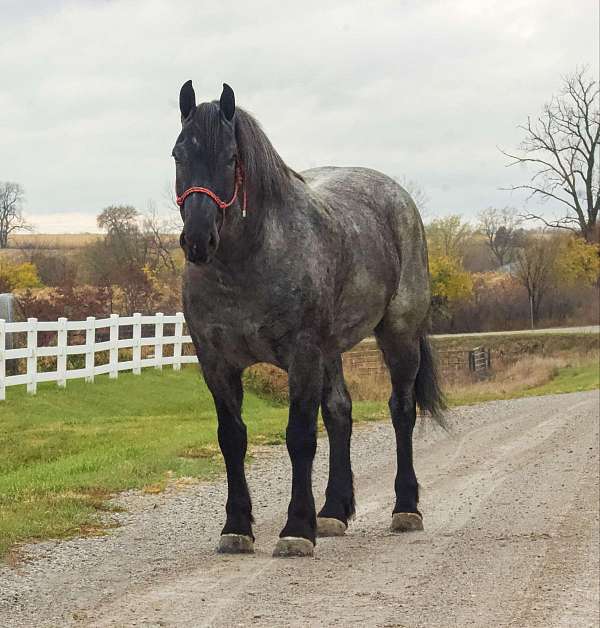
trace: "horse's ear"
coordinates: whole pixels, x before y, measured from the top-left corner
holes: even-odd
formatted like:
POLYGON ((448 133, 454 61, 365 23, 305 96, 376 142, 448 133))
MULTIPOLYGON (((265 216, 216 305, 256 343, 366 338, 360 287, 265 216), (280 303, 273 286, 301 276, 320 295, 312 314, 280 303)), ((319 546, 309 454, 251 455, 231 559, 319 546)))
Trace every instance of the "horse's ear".
POLYGON ((193 81, 189 80, 184 83, 180 91, 179 101, 182 123, 196 107, 195 93, 191 82, 193 81))
POLYGON ((224 83, 223 86, 223 90, 220 99, 220 111, 223 116, 227 121, 231 122, 235 113, 235 97, 234 93, 232 89, 228 84, 224 83))

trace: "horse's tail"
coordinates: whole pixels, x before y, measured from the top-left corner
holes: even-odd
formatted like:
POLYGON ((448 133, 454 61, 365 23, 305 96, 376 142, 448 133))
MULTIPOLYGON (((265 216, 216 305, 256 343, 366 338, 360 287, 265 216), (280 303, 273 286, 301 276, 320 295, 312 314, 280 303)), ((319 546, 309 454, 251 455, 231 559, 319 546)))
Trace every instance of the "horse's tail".
POLYGON ((421 411, 429 413, 442 427, 447 428, 444 416, 444 412, 447 408, 446 400, 439 381, 437 361, 428 338, 425 335, 420 337, 420 364, 415 383, 415 388, 416 400, 421 411))

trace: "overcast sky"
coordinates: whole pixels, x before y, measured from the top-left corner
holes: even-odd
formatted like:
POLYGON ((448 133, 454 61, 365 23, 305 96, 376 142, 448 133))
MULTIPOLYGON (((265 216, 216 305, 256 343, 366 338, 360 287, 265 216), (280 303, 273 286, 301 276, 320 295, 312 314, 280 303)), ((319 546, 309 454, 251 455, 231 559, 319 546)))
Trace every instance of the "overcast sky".
POLYGON ((598 0, 386 0, 367 2, 328 0, 227 2, 222 0, 126 0, 120 1, 0 0, 0 179, 22 183, 26 192, 26 213, 40 232, 75 232, 95 229, 95 215, 109 204, 128 203, 144 210, 152 200, 164 208, 165 188, 175 176, 170 151, 179 130, 178 94, 181 83, 192 78, 199 101, 218 98, 223 80, 233 86, 238 104, 255 114, 283 158, 297 170, 319 165, 363 165, 418 182, 429 198, 428 217, 458 212, 469 218, 487 206, 523 205, 523 198, 498 189, 524 180, 526 173, 518 167, 509 168, 497 147, 515 148, 521 136, 516 126, 537 111, 560 88, 561 76, 586 63, 595 77, 598 73, 598 0))

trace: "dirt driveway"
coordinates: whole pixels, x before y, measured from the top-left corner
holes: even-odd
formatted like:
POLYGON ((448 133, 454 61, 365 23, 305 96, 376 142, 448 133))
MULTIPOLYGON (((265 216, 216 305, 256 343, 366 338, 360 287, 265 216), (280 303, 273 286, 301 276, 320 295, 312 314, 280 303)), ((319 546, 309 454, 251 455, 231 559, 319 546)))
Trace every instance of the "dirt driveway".
MULTIPOLYGON (((345 538, 320 539, 313 559, 274 559, 270 556, 285 513, 289 487, 289 464, 284 449, 274 448, 251 467, 250 480, 255 505, 257 548, 255 556, 218 556, 214 551, 222 521, 223 481, 174 488, 159 496, 126 495, 122 499, 129 511, 119 517, 122 525, 107 536, 26 547, 27 561, 17 569, 0 569, 0 626, 356 626, 598 626, 599 603, 599 394, 594 392, 497 402, 460 409, 452 413, 453 436, 429 428, 417 437, 416 467, 421 485, 425 531, 401 535, 388 533, 393 487, 393 436, 387 422, 356 428, 353 447, 358 513, 345 538)), ((318 494, 325 488, 326 447, 321 440, 314 476, 318 494)))

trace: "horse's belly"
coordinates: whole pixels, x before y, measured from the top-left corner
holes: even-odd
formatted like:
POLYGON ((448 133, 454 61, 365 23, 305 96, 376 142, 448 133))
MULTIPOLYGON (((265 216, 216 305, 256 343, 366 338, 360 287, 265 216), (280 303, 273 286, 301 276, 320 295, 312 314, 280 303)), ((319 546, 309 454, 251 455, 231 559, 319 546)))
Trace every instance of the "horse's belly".
POLYGON ((390 291, 378 282, 372 281, 368 289, 365 289, 364 284, 352 284, 337 304, 333 326, 333 349, 338 353, 348 350, 365 338, 372 335, 375 327, 382 319, 391 296, 390 291))

